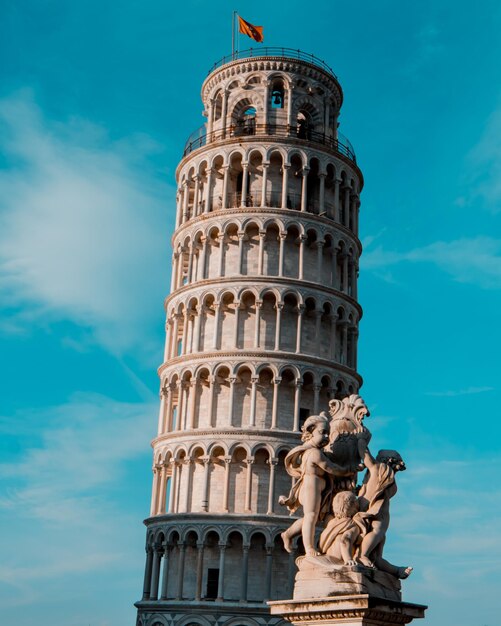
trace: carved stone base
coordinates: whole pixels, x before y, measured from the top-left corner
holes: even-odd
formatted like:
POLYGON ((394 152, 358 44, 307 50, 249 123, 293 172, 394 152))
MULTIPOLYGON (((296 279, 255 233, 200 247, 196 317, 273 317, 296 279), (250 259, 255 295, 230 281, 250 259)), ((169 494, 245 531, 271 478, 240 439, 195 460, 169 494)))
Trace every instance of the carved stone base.
POLYGON ((274 601, 268 603, 272 615, 279 617, 298 626, 357 626, 396 626, 409 623, 416 618, 423 618, 426 606, 387 600, 363 594, 357 594, 320 599, 304 600, 274 601))
POLYGON ((298 573, 296 574, 293 599, 298 600, 325 598, 343 595, 364 594, 399 602, 401 598, 401 587, 400 580, 393 575, 359 565, 355 566, 346 566, 338 563, 331 557, 323 555, 312 557, 299 557, 296 562, 298 566, 298 573))

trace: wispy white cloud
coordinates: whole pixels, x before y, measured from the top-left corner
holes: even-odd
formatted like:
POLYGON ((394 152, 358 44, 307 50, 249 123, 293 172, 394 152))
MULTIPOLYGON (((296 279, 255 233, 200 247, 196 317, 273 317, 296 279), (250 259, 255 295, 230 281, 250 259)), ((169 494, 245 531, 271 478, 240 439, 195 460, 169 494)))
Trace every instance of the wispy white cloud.
POLYGON ((481 205, 496 213, 501 212, 501 106, 491 114, 487 122, 485 128, 478 142, 472 149, 465 160, 468 173, 468 182, 469 188, 464 196, 458 197, 457 202, 460 206, 469 205, 481 205))
POLYGON ((501 288, 501 240, 488 237, 477 237, 469 239, 460 239, 448 242, 440 241, 404 252, 386 250, 381 246, 366 252, 361 261, 365 270, 385 271, 389 268, 403 262, 414 263, 432 263, 450 275, 457 282, 474 284, 485 289, 496 289, 501 288))
POLYGON ((84 120, 74 118, 62 124, 46 120, 28 92, 0 100, 0 150, 3 154, 4 167, 0 172, 0 290, 3 300, 17 312, 3 327, 4 332, 15 332, 20 327, 57 319, 70 320, 91 329, 95 340, 115 353, 147 345, 149 328, 160 316, 162 298, 165 292, 168 245, 166 221, 174 209, 172 189, 158 179, 147 158, 160 148, 148 137, 138 135, 116 141, 107 136, 103 129, 84 120))
MULTIPOLYGON (((22 580, 23 594, 16 593, 6 600, 20 604, 36 601, 41 590, 57 581, 63 589, 68 583, 66 576, 88 573, 100 573, 127 566, 129 539, 133 534, 136 553, 141 547, 140 517, 147 514, 147 495, 143 500, 145 507, 140 509, 124 495, 132 492, 123 485, 130 477, 130 465, 148 454, 148 441, 157 407, 156 399, 150 403, 130 404, 114 401, 101 395, 75 395, 67 404, 38 411, 25 411, 16 415, 16 421, 26 425, 19 438, 20 452, 13 461, 0 463, 0 478, 2 497, 0 501, 0 533, 3 557, 0 567, 0 580, 9 587, 17 588, 22 580), (26 442, 29 431, 31 443, 26 442)), ((0 425, 11 431, 12 418, 2 418, 0 425)))
POLYGON ((426 23, 414 34, 414 44, 412 47, 412 54, 406 66, 404 66, 406 75, 415 75, 435 60, 438 55, 444 50, 444 44, 440 37, 440 31, 434 23, 426 23))
POLYGON ((437 397, 455 397, 459 396, 479 394, 494 391, 495 387, 486 386, 476 387, 473 386, 462 389, 456 390, 432 391, 426 392, 423 394, 425 395, 437 397))

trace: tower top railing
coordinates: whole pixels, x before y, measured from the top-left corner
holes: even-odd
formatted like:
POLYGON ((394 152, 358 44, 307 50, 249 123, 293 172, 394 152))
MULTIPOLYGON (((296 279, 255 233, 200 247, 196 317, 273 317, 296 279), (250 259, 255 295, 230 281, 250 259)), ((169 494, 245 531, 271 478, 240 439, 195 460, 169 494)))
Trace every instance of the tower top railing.
POLYGON ((279 57, 307 62, 329 73, 338 81, 337 77, 331 67, 322 60, 312 54, 304 52, 298 49, 279 47, 261 47, 257 48, 251 48, 240 51, 236 51, 232 54, 223 57, 212 66, 208 73, 209 74, 218 68, 233 61, 250 58, 259 57, 279 57))
POLYGON ((323 145, 346 157, 356 164, 356 157, 354 149, 350 141, 339 132, 337 138, 332 137, 322 132, 310 131, 301 132, 296 125, 253 124, 248 126, 237 126, 233 124, 208 133, 204 124, 191 134, 186 142, 183 154, 183 158, 195 150, 212 143, 237 138, 241 139, 257 137, 276 138, 291 138, 304 140, 323 145))

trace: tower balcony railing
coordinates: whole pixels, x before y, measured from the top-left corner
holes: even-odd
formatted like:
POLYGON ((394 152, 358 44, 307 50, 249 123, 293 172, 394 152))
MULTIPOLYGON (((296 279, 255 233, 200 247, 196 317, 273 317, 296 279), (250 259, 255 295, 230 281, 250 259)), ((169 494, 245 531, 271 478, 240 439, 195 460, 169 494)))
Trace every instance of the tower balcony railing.
MULTIPOLYGON (((302 202, 301 193, 288 191, 285 206, 282 203, 282 193, 279 191, 266 191, 263 203, 262 188, 254 188, 242 198, 242 192, 227 192, 226 209, 245 208, 256 208, 265 207, 278 209, 283 208, 300 211, 302 202)), ((321 205, 318 199, 313 199, 307 198, 305 211, 312 214, 333 218, 336 214, 334 203, 326 201, 321 205)), ((210 199, 212 210, 221 210, 223 207, 223 199, 221 194, 211 194, 210 199)), ((190 207, 186 213, 187 220, 195 216, 204 213, 205 207, 205 200, 200 200, 195 215, 190 207)))
POLYGON ((311 142, 323 145, 346 157, 356 164, 356 157, 353 147, 347 138, 340 134, 335 138, 325 133, 303 128, 296 125, 256 124, 248 120, 241 124, 232 124, 223 128, 218 128, 208 134, 204 125, 191 134, 184 148, 183 157, 202 147, 215 142, 231 138, 260 137, 292 138, 311 142))
POLYGON ((330 66, 314 55, 309 53, 304 52, 298 49, 279 47, 265 47, 251 48, 245 50, 237 51, 230 55, 225 56, 218 60, 211 68, 208 73, 209 74, 218 68, 228 63, 238 60, 259 57, 277 57, 302 61, 312 64, 329 73, 337 80, 337 77, 330 66))
MULTIPOLYGON (((285 208, 282 204, 282 193, 279 191, 266 191, 263 204, 262 189, 258 188, 249 193, 242 200, 242 192, 227 193, 227 208, 246 207, 253 207, 257 208, 263 206, 271 208, 284 208, 295 210, 301 210, 301 193, 297 192, 288 192, 285 204, 285 208)), ((334 215, 334 204, 324 201, 322 208, 319 201, 315 199, 308 199, 306 203, 306 211, 313 214, 334 215)), ((222 208, 222 196, 212 196, 212 206, 216 208, 222 208)))

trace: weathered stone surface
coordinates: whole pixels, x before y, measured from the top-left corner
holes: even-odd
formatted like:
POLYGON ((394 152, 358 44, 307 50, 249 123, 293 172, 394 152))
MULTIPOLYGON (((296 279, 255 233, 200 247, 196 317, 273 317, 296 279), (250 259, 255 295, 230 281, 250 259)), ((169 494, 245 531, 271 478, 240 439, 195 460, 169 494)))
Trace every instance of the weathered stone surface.
POLYGON ((401 601, 401 584, 398 578, 387 573, 369 568, 360 565, 350 566, 341 565, 329 556, 322 555, 314 557, 299 557, 296 562, 298 566, 298 572, 296 576, 293 599, 298 600, 313 599, 355 594, 366 594, 395 601, 401 601))
POLYGON ((352 626, 395 626, 409 623, 414 619, 423 618, 426 606, 383 599, 366 594, 357 594, 319 599, 279 601, 269 602, 271 614, 297 625, 305 626, 309 624, 313 626, 333 626, 342 624, 352 626))

